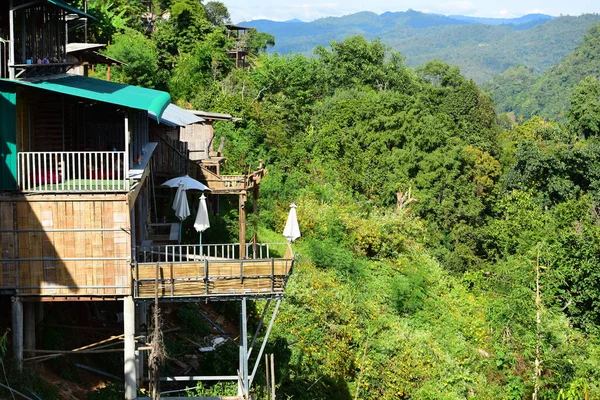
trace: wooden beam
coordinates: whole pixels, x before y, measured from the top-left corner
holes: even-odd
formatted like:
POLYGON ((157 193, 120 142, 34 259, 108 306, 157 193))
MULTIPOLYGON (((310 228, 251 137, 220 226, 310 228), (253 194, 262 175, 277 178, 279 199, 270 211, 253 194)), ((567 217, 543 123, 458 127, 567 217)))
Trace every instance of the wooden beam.
POLYGON ((244 259, 246 256, 246 209, 245 211, 246 192, 244 191, 239 194, 239 241, 240 245, 239 249, 240 253, 240 259, 244 259))

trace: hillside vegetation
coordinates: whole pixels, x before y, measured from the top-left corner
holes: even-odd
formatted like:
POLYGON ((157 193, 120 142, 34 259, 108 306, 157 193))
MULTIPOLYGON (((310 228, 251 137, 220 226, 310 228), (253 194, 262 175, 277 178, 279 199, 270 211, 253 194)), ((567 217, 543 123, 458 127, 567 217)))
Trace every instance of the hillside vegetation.
POLYGON ((573 51, 568 54, 558 63, 539 76, 530 69, 523 66, 513 67, 496 77, 485 86, 492 91, 499 112, 513 113, 518 116, 527 119, 537 115, 557 120, 566 119, 571 95, 578 84, 585 78, 589 76, 600 78, 600 25, 595 25, 586 34, 584 38, 573 51))
POLYGON ((341 17, 329 17, 306 23, 298 21, 278 22, 263 20, 244 22, 242 24, 274 35, 277 39, 272 51, 282 54, 293 53, 302 53, 310 56, 318 45, 327 46, 331 40, 341 41, 352 35, 360 35, 370 40, 377 38, 406 57, 406 64, 411 67, 423 66, 426 62, 437 59, 459 66, 464 75, 482 84, 511 66, 524 65, 535 73, 541 73, 572 51, 590 27, 600 22, 600 15, 589 14, 576 17, 562 16, 557 18, 541 15, 533 15, 515 19, 498 20, 478 19, 456 16, 448 17, 409 10, 404 12, 378 14, 363 12, 341 17))
MULTIPOLYGON (((291 279, 267 351, 275 354, 278 398, 309 399, 527 399, 600 399, 600 167, 599 81, 589 78, 575 90, 563 125, 536 117, 518 125, 498 118, 492 100, 456 67, 437 60, 412 70, 398 53, 388 50, 382 41, 353 36, 316 49, 315 56, 265 54, 266 36, 251 32, 258 44, 249 69, 233 69, 225 53, 230 43, 222 26, 227 14, 214 19, 215 4, 184 0, 155 2, 172 16, 158 23, 153 34, 146 34, 132 6, 140 3, 121 0, 116 3, 126 26, 108 26, 89 35, 100 35, 114 27, 107 53, 128 63, 112 73, 113 79, 169 90, 180 105, 217 112, 227 112, 243 119, 237 123, 216 123, 217 137, 225 136, 226 172, 243 173, 262 160, 270 172, 261 184, 260 218, 252 218, 247 233, 266 241, 278 240, 290 203, 296 202, 303 237, 297 241, 298 264, 291 279)), ((232 238, 236 236, 236 209, 214 218, 212 226, 228 227, 232 238)), ((208 358, 200 363, 206 375, 224 365, 208 358)), ((265 384, 258 377, 254 389, 256 398, 265 398, 265 384)))

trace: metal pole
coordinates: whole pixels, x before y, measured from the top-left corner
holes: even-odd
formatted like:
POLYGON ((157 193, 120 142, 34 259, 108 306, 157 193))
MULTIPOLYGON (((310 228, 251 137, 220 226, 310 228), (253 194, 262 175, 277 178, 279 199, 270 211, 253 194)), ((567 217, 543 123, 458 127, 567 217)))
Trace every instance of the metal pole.
POLYGON ((247 356, 248 343, 247 332, 247 298, 243 296, 242 300, 241 321, 241 333, 240 331, 241 338, 240 342, 241 350, 241 361, 240 359, 243 387, 243 393, 244 399, 248 399, 249 391, 248 361, 247 356))
POLYGON ((265 315, 266 315, 267 311, 272 299, 269 298, 263 310, 263 312, 259 321, 259 323, 256 329, 250 345, 249 347, 248 354, 248 358, 250 357, 259 332, 262 327, 265 315))
POLYGON ((13 4, 13 0, 11 0, 9 5, 10 9, 9 16, 10 41, 9 56, 9 62, 7 63, 9 72, 10 79, 15 79, 15 68, 11 68, 10 65, 15 65, 15 36, 14 32, 15 32, 13 4))
POLYGON ((132 296, 126 296, 123 300, 124 322, 124 369, 125 391, 125 400, 135 400, 137 397, 137 373, 135 351, 135 304, 132 296))
MULTIPOLYGON (((267 342, 270 334, 271 329, 273 325, 282 299, 278 298, 268 327, 263 341, 256 361, 251 375, 250 376, 249 385, 251 385, 255 376, 259 363, 264 351, 267 342)), ((272 379, 273 381, 273 376, 272 379)))
POLYGON ((276 385, 275 384, 275 374, 274 359, 274 355, 272 352, 270 356, 271 377, 271 386, 272 392, 271 391, 272 398, 271 396, 272 400, 276 400, 276 396, 275 389, 276 385))

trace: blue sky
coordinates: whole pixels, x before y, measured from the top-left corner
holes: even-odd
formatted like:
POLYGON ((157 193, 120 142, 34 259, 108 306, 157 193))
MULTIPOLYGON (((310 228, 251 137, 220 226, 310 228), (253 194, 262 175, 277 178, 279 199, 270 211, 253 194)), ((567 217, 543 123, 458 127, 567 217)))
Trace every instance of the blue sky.
POLYGON ((517 17, 531 13, 541 13, 553 15, 579 15, 583 13, 600 13, 600 2, 596 0, 571 0, 567 1, 549 0, 506 0, 500 1, 470 0, 371 0, 367 2, 356 0, 226 0, 224 2, 229 9, 233 22, 237 23, 245 20, 266 19, 281 21, 297 18, 303 21, 309 21, 328 16, 340 16, 362 11, 371 11, 379 14, 388 11, 405 11, 410 8, 421 11, 449 15, 456 14, 483 17, 517 17))

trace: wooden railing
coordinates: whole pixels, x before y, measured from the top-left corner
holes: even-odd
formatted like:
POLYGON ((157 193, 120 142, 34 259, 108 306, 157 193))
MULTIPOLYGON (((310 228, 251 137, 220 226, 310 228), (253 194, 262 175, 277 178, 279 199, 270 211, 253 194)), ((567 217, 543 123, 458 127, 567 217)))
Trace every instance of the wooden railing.
POLYGON ((239 244, 178 245, 152 246, 140 252, 138 262, 134 263, 133 277, 134 283, 134 293, 137 298, 165 297, 211 297, 247 295, 277 295, 282 294, 294 264, 294 256, 291 248, 287 243, 267 244, 250 243, 246 245, 248 257, 255 256, 257 258, 237 259, 239 252, 239 244), (283 258, 270 258, 271 246, 280 246, 284 253, 283 258))
MULTIPOLYGON (((199 260, 211 259, 234 260, 239 259, 240 252, 239 250, 240 246, 238 242, 233 244, 173 245, 153 245, 146 248, 140 248, 138 252, 140 261, 147 262, 155 262, 178 263, 195 262, 199 260)), ((286 244, 270 243, 246 243, 246 259, 266 259, 271 258, 271 245, 276 245, 283 246, 286 244)))
POLYGON ((18 184, 21 191, 30 192, 116 192, 129 190, 129 181, 127 177, 127 170, 126 153, 122 151, 100 152, 86 151, 88 152, 18 152, 18 184))
POLYGON ((190 263, 138 263, 134 270, 134 295, 138 298, 153 298, 157 292, 159 297, 199 297, 249 295, 273 295, 282 294, 294 264, 294 259, 271 258, 258 260, 211 260, 207 259, 190 263))

